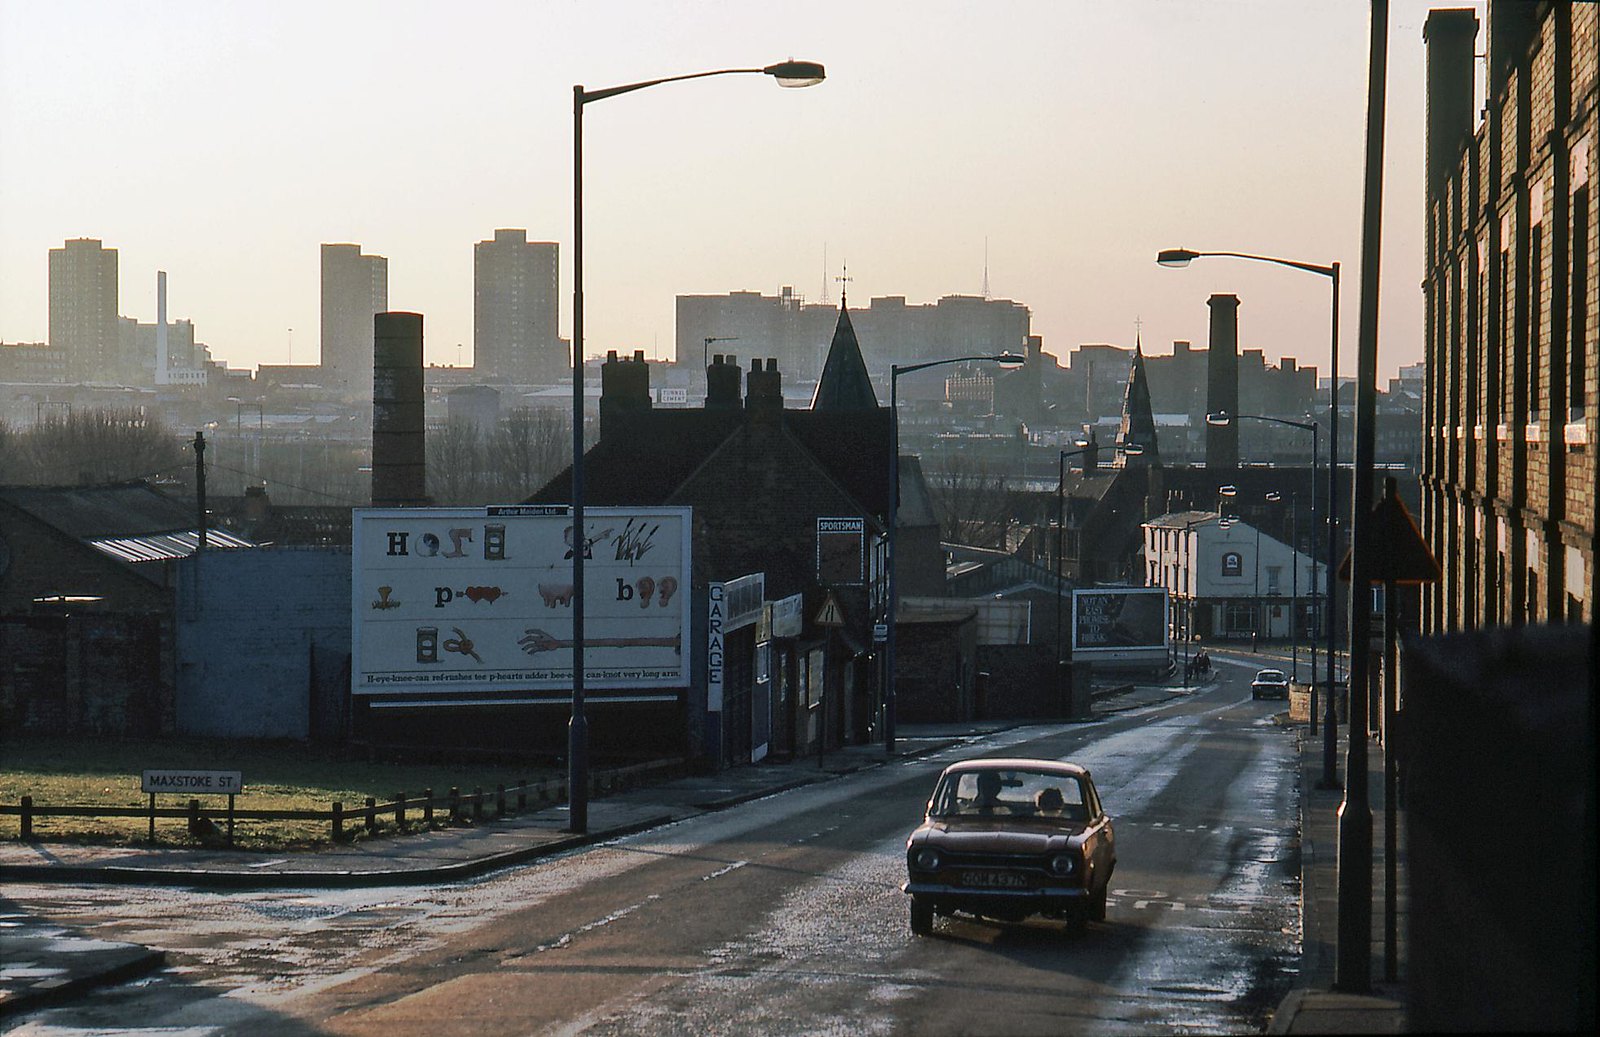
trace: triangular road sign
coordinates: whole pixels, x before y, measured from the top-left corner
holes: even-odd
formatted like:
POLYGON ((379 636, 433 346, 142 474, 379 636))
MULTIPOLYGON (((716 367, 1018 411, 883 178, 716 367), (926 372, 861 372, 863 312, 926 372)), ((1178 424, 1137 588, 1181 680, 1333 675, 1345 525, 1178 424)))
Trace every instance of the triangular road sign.
POLYGON ((845 621, 842 610, 832 592, 830 591, 814 619, 815 624, 823 626, 843 626, 845 621))

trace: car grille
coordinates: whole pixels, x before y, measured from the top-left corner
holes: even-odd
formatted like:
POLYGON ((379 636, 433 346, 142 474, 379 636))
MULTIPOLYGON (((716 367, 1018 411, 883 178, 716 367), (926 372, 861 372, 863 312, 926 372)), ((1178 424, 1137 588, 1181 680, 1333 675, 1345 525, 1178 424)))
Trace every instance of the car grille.
POLYGON ((968 868, 993 868, 1030 871, 1045 874, 1044 860, 1037 855, 1000 854, 994 853, 955 853, 945 852, 943 856, 943 869, 968 868))

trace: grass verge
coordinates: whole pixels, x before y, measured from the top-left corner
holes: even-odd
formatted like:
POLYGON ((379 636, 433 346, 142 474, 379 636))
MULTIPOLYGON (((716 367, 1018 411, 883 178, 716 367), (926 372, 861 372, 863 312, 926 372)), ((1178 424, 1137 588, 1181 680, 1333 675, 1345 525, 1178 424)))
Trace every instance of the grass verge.
MULTIPOLYGON (((529 767, 516 772, 506 764, 378 763, 340 757, 336 752, 296 742, 242 742, 195 739, 103 740, 87 738, 45 738, 11 735, 0 748, 0 803, 16 805, 24 794, 32 797, 35 806, 92 806, 147 807, 149 797, 141 791, 141 774, 146 768, 242 771, 245 792, 236 797, 237 809, 329 810, 334 801, 342 802, 347 815, 358 810, 369 796, 383 803, 401 792, 414 799, 430 787, 440 801, 452 786, 467 794, 481 786, 490 797, 496 785, 560 777, 557 771, 529 767)), ((44 841, 147 846, 147 818, 34 817, 34 838, 44 841)), ((236 823, 235 848, 275 852, 315 849, 331 843, 330 825, 321 821, 250 821, 236 823)), ((199 845, 182 819, 157 818, 155 831, 157 844, 187 846, 199 845)), ((20 835, 19 817, 0 814, 0 838, 15 839, 20 835)), ((226 808, 225 796, 200 797, 203 808, 213 817, 226 808)), ((158 795, 158 807, 183 807, 188 796, 158 795)), ((345 831, 356 839, 365 834, 359 823, 348 818, 345 831)), ((395 834, 392 814, 380 827, 382 834, 395 834)), ((420 811, 412 810, 408 830, 420 826, 420 811)), ((435 827, 448 822, 444 809, 436 808, 435 827)))

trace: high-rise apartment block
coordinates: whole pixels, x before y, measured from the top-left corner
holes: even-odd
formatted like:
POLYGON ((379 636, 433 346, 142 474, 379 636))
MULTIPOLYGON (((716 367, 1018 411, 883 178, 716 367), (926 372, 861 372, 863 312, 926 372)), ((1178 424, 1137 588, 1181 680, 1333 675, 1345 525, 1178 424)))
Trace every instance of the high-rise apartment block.
POLYGON ((474 368, 481 379, 526 384, 554 381, 568 368, 558 331, 558 243, 527 241, 525 229, 496 229, 494 238, 474 245, 474 368))
POLYGON ((120 380, 125 374, 120 363, 118 313, 118 250, 104 248, 100 239, 68 239, 62 248, 49 250, 49 345, 65 351, 69 378, 82 382, 120 380))
POLYGON ((321 244, 321 364, 330 384, 364 396, 370 395, 372 388, 374 337, 374 314, 388 310, 387 275, 387 258, 362 254, 360 244, 325 244, 321 244))

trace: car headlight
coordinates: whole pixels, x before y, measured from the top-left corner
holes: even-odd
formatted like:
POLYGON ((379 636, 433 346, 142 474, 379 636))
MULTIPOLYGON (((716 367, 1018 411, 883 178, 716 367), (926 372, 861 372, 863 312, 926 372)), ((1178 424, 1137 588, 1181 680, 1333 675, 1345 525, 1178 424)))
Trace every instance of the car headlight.
POLYGON ((914 851, 911 857, 911 864, 915 869, 925 871, 937 871, 942 863, 942 857, 937 850, 925 847, 914 851))
POLYGON ((1052 856, 1047 863, 1049 873, 1058 877, 1069 877, 1077 871, 1078 861, 1076 854, 1062 853, 1052 856))

